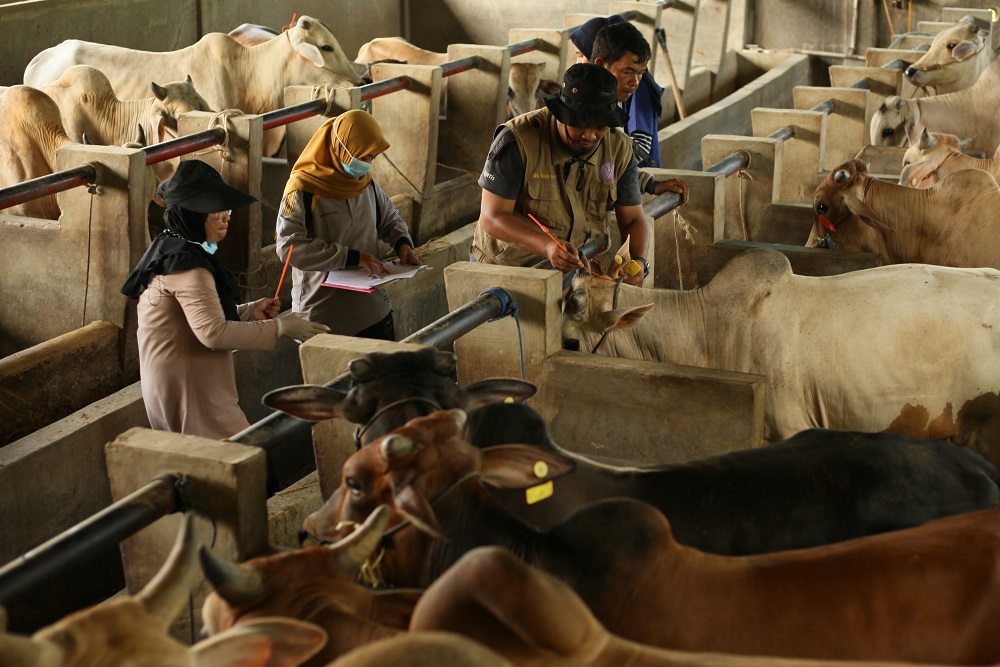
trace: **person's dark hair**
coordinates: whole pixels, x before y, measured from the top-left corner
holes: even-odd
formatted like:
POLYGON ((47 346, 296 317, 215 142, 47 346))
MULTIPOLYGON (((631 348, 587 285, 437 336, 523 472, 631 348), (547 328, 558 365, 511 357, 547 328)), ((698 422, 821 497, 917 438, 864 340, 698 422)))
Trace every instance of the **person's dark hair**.
POLYGON ((634 53, 642 63, 651 59, 651 46, 636 27, 627 21, 611 23, 601 30, 594 40, 590 61, 595 62, 600 56, 607 65, 618 60, 627 52, 634 53))

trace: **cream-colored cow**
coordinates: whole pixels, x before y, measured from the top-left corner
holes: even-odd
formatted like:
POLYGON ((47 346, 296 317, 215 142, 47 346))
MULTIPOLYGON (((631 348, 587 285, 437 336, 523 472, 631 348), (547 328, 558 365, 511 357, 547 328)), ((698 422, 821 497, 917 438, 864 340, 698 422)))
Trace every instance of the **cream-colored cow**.
POLYGON ((899 184, 921 189, 929 188, 949 174, 966 169, 978 169, 989 172, 996 178, 1000 178, 1000 150, 991 158, 983 159, 974 157, 963 152, 972 141, 951 134, 933 133, 924 128, 917 143, 909 147, 903 155, 903 168, 900 174, 899 184))
POLYGON ((933 88, 936 94, 946 94, 971 87, 990 63, 994 55, 989 43, 990 35, 988 31, 981 31, 973 21, 963 20, 936 34, 927 52, 905 70, 905 76, 914 86, 933 88))
MULTIPOLYGON (((216 110, 239 109, 246 113, 259 114, 284 108, 284 87, 295 85, 346 85, 360 83, 360 79, 331 31, 319 20, 303 15, 294 25, 269 41, 250 47, 243 46, 224 33, 209 33, 191 46, 172 52, 149 52, 76 40, 67 40, 36 55, 25 70, 24 83, 40 88, 54 81, 69 67, 79 64, 90 64, 106 74, 116 94, 122 99, 140 99, 148 96, 149 82, 156 80, 184 80, 188 75, 211 108, 216 110)), ((281 127, 266 132, 262 151, 268 156, 276 152, 285 133, 281 127)))

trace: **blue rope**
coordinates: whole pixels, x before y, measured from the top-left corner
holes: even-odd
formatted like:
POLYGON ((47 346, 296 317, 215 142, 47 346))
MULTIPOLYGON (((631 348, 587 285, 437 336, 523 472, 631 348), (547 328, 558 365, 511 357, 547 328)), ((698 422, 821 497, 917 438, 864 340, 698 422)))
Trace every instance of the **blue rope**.
POLYGON ((512 296, 504 289, 497 287, 491 287, 480 293, 480 297, 487 294, 493 295, 500 301, 501 307, 501 312, 497 317, 490 319, 491 322, 509 315, 513 316, 516 324, 520 359, 520 367, 522 380, 525 380, 524 352, 520 321, 518 315, 518 307, 516 302, 512 296))

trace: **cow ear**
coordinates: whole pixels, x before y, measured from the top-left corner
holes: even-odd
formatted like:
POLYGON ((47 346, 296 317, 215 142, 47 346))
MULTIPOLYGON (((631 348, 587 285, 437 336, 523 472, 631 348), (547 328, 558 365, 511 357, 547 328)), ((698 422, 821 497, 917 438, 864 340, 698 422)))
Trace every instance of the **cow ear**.
POLYGON ((463 390, 467 395, 468 401, 464 409, 470 411, 486 405, 503 402, 509 399, 519 403, 525 401, 537 392, 536 386, 531 383, 521 380, 506 378, 493 378, 476 382, 465 386, 463 390))
POLYGON ((935 172, 938 165, 930 160, 923 160, 909 164, 904 167, 901 172, 898 184, 908 187, 915 188, 920 188, 924 181, 929 179, 935 172))
POLYGON ((304 384, 285 387, 271 391, 264 395, 262 399, 263 404, 304 420, 315 422, 322 421, 336 417, 344 417, 343 406, 347 393, 326 386, 304 384))
POLYGON ((938 145, 938 140, 935 136, 931 134, 928 128, 924 127, 921 132, 917 144, 918 150, 925 151, 932 149, 938 145))
POLYGON ((556 452, 532 446, 516 444, 490 446, 482 450, 482 481, 499 488, 521 489, 531 487, 562 476, 575 470, 575 461, 556 452))
POLYGON ((325 65, 322 54, 317 46, 305 40, 303 34, 297 31, 289 33, 289 40, 294 50, 300 55, 318 67, 322 67, 325 65))
POLYGON ((852 194, 848 193, 844 195, 844 202, 851 211, 863 222, 883 232, 893 231, 881 221, 877 213, 866 204, 859 198, 852 194))
POLYGON ((560 91, 562 86, 559 82, 546 79, 542 79, 539 84, 539 88, 536 94, 543 97, 555 94, 560 91))
POLYGON ((151 82, 150 86, 152 91, 157 100, 163 101, 167 96, 167 89, 154 82, 151 82))
POLYGON ((975 42, 966 40, 957 44, 952 51, 952 58, 958 61, 962 61, 971 57, 978 53, 981 47, 977 44, 975 42))
POLYGON ((398 489, 393 484, 394 502, 396 509, 416 527, 421 531, 440 539, 446 539, 440 531, 438 522, 432 507, 423 494, 410 483, 398 489))
POLYGON ((287 618, 261 617, 241 624, 194 645, 190 650, 193 666, 198 667, 293 667, 300 664, 317 653, 327 642, 327 632, 314 624, 287 618))
POLYGON ((974 143, 978 137, 978 135, 974 135, 969 137, 959 137, 957 145, 962 152, 966 152, 974 143))
POLYGON ((653 308, 655 304, 644 304, 646 305, 628 308, 619 308, 604 312, 599 315, 598 320, 600 330, 605 331, 613 329, 625 329, 634 326, 641 320, 643 316, 653 308))

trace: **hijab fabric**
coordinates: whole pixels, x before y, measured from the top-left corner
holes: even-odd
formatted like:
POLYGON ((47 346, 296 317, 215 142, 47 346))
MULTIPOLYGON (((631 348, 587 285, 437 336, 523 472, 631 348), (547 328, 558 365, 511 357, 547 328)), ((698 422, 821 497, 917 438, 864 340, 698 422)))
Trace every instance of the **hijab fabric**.
POLYGON ((341 163, 349 163, 351 159, 385 151, 390 147, 377 121, 367 112, 360 110, 351 110, 324 122, 310 140, 296 161, 282 196, 294 191, 304 190, 319 196, 342 199, 352 199, 363 193, 372 179, 370 172, 357 179, 346 174, 341 163))
POLYGON ((207 252, 200 244, 206 240, 205 223, 208 215, 174 205, 167 207, 164 213, 165 230, 155 238, 121 289, 122 293, 131 298, 139 298, 156 275, 167 275, 196 268, 207 268, 213 275, 221 306, 227 320, 238 321, 237 302, 239 291, 233 276, 217 257, 207 252))

